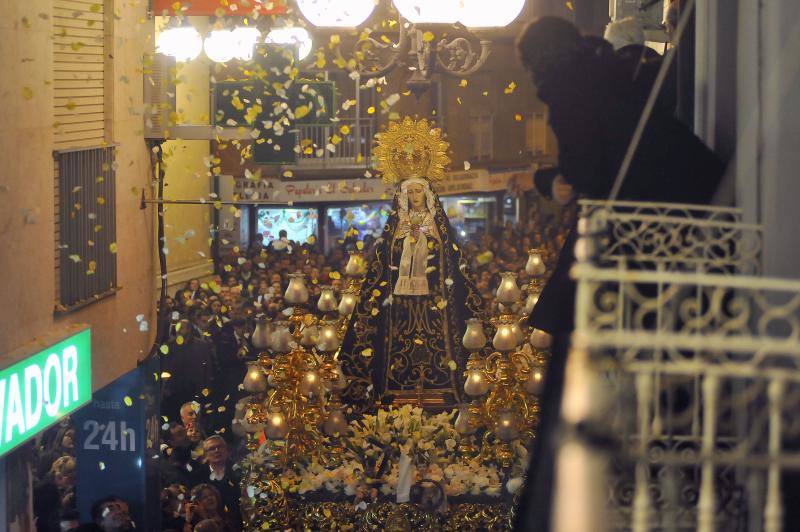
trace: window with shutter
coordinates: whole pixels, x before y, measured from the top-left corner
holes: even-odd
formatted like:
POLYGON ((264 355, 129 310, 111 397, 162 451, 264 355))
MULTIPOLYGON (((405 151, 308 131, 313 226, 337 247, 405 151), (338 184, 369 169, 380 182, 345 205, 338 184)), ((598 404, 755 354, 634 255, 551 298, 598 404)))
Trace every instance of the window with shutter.
POLYGON ((472 143, 472 153, 470 159, 478 161, 493 159, 493 115, 489 114, 474 114, 470 116, 470 131, 472 143))
POLYGON ((62 199, 56 207, 56 283, 55 306, 56 313, 70 312, 114 293, 117 289, 116 238, 116 195, 115 146, 101 148, 65 150, 55 151, 56 196, 62 199))
POLYGON ((549 155, 548 134, 548 116, 547 112, 534 113, 526 120, 526 146, 528 151, 535 156, 542 156, 549 155))
POLYGON ((54 93, 54 150, 55 248, 56 312, 60 313, 79 308, 116 291, 115 197, 113 160, 115 148, 110 144, 111 94, 105 90, 112 86, 112 69, 106 51, 112 37, 113 19, 105 15, 113 10, 104 0, 53 0, 53 51, 52 74, 54 93))
POLYGON ((53 0, 54 43, 53 48, 54 123, 54 148, 59 149, 101 146, 107 140, 106 129, 107 107, 105 88, 107 84, 105 63, 106 29, 104 0, 53 0))

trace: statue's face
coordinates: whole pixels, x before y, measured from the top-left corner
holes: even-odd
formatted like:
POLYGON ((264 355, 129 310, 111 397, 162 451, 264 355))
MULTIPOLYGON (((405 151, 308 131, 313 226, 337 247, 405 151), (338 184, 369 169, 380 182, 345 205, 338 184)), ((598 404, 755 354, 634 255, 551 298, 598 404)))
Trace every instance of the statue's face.
POLYGON ((426 199, 424 189, 421 184, 414 183, 407 186, 407 192, 411 210, 420 210, 424 209, 426 199))

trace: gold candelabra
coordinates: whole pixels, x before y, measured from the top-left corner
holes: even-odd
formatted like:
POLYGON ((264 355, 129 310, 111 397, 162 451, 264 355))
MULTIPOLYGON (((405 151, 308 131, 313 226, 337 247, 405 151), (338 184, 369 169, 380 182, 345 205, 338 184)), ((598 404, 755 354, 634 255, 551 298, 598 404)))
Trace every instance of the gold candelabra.
POLYGON ((366 263, 362 251, 357 250, 349 251, 349 259, 345 267, 345 274, 347 278, 347 286, 342 292, 342 296, 338 308, 338 312, 342 319, 340 324, 339 333, 340 340, 344 338, 349 324, 349 318, 355 309, 360 293, 366 271, 366 263))
POLYGON ((281 443, 283 462, 297 457, 315 455, 323 461, 335 460, 341 451, 337 436, 346 433, 348 425, 340 395, 348 384, 338 360, 338 351, 347 328, 348 320, 355 308, 366 268, 362 251, 350 251, 350 257, 345 269, 348 282, 338 303, 332 286, 322 286, 316 307, 322 317, 306 311, 309 295, 304 276, 300 274, 290 275, 290 281, 283 298, 294 309, 287 321, 272 322, 264 318, 259 318, 253 336, 253 346, 262 350, 257 360, 249 365, 243 384, 244 390, 252 394, 241 423, 248 434, 248 449, 255 450, 259 444, 258 435, 263 432, 267 439, 281 443), (331 445, 323 446, 323 433, 329 437, 331 445))
POLYGON ((540 289, 540 278, 546 273, 540 249, 531 249, 526 270, 534 279, 526 287, 527 297, 522 301, 523 290, 517 285, 517 275, 512 272, 503 273, 496 295, 499 306, 499 316, 488 321, 495 332, 492 341, 493 350, 486 349, 487 341, 483 323, 478 319, 468 320, 462 343, 471 353, 466 365, 464 391, 472 400, 470 404, 461 405, 455 427, 462 435, 461 452, 468 456, 478 453, 473 437, 479 430, 483 430, 480 454, 483 460, 495 460, 505 469, 513 464, 512 443, 517 440, 529 441, 538 420, 539 406, 537 397, 542 388, 549 336, 541 331, 528 331, 527 318, 536 303, 540 289))
MULTIPOLYGON (((322 318, 306 310, 309 295, 303 274, 292 274, 284 298, 294 308, 287 322, 276 322, 268 335, 267 348, 260 353, 258 360, 249 365, 243 384, 244 390, 252 394, 243 423, 249 435, 248 448, 254 450, 258 445, 258 436, 262 431, 267 439, 277 442, 284 464, 300 456, 315 456, 325 463, 335 459, 339 449, 336 445, 324 447, 322 435, 335 436, 347 431, 347 422, 338 395, 348 384, 336 357, 340 342, 340 318, 335 316, 338 306, 332 287, 322 287, 317 306, 322 318)), ((264 327, 266 322, 260 321, 259 326, 264 327)))

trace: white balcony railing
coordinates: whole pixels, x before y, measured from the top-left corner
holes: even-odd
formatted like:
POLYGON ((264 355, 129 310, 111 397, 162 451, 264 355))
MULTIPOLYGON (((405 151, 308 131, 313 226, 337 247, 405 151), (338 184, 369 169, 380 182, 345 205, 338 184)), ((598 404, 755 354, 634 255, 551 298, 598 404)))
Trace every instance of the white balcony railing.
POLYGON ((371 156, 373 137, 375 130, 374 121, 370 119, 344 119, 330 124, 306 124, 297 126, 297 167, 302 168, 327 169, 354 168, 369 168, 371 164, 371 156), (343 128, 350 131, 346 134, 342 132, 343 128))
POLYGON ((800 425, 795 414, 800 406, 800 282, 749 275, 758 270, 761 228, 741 223, 738 211, 730 209, 626 203, 583 202, 578 261, 572 273, 577 282, 576 324, 566 370, 561 423, 565 436, 557 457, 554 521, 556 531, 620 530, 781 531, 782 506, 780 480, 785 470, 800 468, 800 425))

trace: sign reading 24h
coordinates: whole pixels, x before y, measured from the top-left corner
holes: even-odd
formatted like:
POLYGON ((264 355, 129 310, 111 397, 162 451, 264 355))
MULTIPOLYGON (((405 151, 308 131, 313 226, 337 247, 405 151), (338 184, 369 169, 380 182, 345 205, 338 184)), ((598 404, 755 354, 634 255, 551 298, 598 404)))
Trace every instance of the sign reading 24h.
POLYGON ((0 455, 4 454, 34 435, 57 422, 60 418, 88 402, 91 397, 91 347, 90 330, 86 329, 26 359, 0 371, 0 455))

